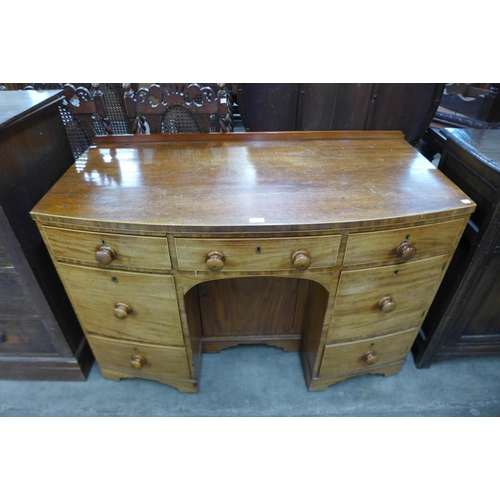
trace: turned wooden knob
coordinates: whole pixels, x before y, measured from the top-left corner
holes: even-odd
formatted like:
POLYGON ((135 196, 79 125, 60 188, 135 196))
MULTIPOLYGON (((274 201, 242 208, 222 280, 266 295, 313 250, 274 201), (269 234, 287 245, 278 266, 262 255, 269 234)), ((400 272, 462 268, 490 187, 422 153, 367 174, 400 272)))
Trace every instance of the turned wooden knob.
POLYGON ((396 252, 399 258, 404 261, 408 261, 412 259, 416 256, 417 252, 416 248, 411 241, 406 240, 401 243, 397 246, 396 252))
POLYGON ((368 364, 375 364, 379 359, 379 357, 377 353, 373 351, 367 351, 362 357, 364 361, 368 364))
POLYGON ((146 362, 146 358, 142 355, 136 354, 131 357, 131 366, 136 369, 141 369, 146 362))
POLYGON ((302 250, 294 253, 292 257, 292 262, 295 268, 299 270, 304 270, 308 268, 311 264, 311 258, 307 251, 302 251, 302 250))
POLYGON ((378 306, 382 311, 382 312, 387 313, 394 311, 396 309, 397 305, 393 300, 391 296, 385 296, 379 301, 378 306))
POLYGON ((225 258, 223 254, 219 252, 214 251, 207 254, 206 261, 206 267, 211 271, 216 272, 222 270, 225 264, 225 258))
POLYGON ((97 251, 95 253, 95 257, 98 263, 106 265, 110 264, 116 257, 117 255, 114 249, 110 247, 105 245, 101 245, 97 251))
POLYGON ((119 319, 126 319, 128 316, 132 311, 131 307, 124 303, 118 303, 115 305, 114 312, 114 316, 119 319))

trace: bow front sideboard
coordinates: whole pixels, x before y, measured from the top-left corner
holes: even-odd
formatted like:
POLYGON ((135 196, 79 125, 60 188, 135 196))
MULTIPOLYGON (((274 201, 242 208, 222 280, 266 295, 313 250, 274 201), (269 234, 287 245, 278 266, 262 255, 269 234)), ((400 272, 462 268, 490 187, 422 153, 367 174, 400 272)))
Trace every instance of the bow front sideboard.
POLYGON ((104 376, 115 380, 134 376, 159 381, 187 392, 198 392, 202 355, 240 344, 266 344, 300 352, 308 390, 319 390, 347 378, 368 373, 390 375, 400 371, 476 204, 403 139, 401 132, 329 132, 256 133, 155 135, 99 137, 31 211, 59 273, 104 376))

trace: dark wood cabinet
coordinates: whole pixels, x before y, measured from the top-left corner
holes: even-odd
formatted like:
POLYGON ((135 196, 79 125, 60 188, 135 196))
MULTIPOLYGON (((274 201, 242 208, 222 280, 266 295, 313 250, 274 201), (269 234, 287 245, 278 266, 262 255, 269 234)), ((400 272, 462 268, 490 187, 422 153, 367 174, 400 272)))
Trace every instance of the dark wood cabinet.
POLYGON ((444 84, 427 83, 281 83, 248 83, 237 85, 237 99, 243 123, 247 131, 314 130, 401 130, 405 135, 405 139, 412 144, 416 144, 428 127, 436 111, 444 89, 444 84))
POLYGON ((62 99, 60 91, 0 91, 0 355, 0 379, 85 380, 94 359, 35 223, 31 219, 29 212, 74 161, 58 107, 62 99))
POLYGON ((442 133, 446 139, 445 145, 438 168, 444 173, 472 199, 477 203, 477 209, 473 214, 433 304, 423 324, 422 329, 413 350, 416 365, 421 368, 430 366, 433 362, 454 357, 472 355, 500 355, 500 130, 460 129, 443 129, 442 133))

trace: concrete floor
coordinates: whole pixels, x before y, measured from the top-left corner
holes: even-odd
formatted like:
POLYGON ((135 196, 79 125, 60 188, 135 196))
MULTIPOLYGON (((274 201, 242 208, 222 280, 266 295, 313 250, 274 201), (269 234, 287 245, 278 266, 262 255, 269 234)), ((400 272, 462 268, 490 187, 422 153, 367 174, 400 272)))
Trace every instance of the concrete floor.
POLYGON ((500 416, 500 357, 474 357, 439 362, 424 370, 417 370, 410 355, 401 373, 393 376, 367 375, 346 380, 319 392, 307 392, 298 353, 284 353, 281 349, 265 346, 240 346, 224 350, 218 354, 204 354, 199 394, 182 394, 177 389, 152 381, 125 378, 119 382, 104 379, 95 364, 87 382, 48 382, 0 381, 0 416, 116 416, 235 417, 290 416, 304 417, 315 416, 445 416, 500 416))

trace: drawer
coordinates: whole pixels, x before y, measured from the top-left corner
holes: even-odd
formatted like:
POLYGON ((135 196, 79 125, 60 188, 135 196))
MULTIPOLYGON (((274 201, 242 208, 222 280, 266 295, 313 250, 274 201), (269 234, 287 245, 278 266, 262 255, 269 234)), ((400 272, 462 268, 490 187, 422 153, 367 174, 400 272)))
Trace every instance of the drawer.
POLYGON ((183 345, 183 341, 174 280, 173 276, 137 273, 84 267, 68 264, 60 263, 59 267, 74 307, 85 330, 115 338, 155 342, 164 344, 183 345))
POLYGON ((171 347, 161 346, 102 338, 89 334, 87 337, 92 350, 100 367, 130 374, 131 376, 151 379, 163 378, 190 379, 189 365, 185 349, 180 347, 171 347))
POLYGON ((69 230, 50 227, 43 227, 44 231, 54 255, 58 259, 65 259, 77 261, 81 263, 95 265, 100 264, 108 268, 125 269, 132 268, 160 270, 171 270, 171 265, 168 247, 167 239, 159 237, 147 237, 69 230))
POLYGON ((175 238, 176 249, 180 270, 193 271, 216 271, 229 272, 252 271, 291 271, 335 267, 340 241, 340 235, 329 236, 294 238, 263 238, 219 239, 175 238))
POLYGON ((418 333, 418 328, 401 332, 382 336, 374 338, 325 346, 323 358, 319 375, 321 377, 342 375, 371 369, 381 366, 401 361, 405 359, 418 333))
POLYGON ((394 230, 349 234, 344 259, 344 265, 349 266, 374 263, 375 264, 394 264, 404 262, 411 259, 421 259, 449 253, 454 247, 456 239, 462 228, 464 221, 461 219, 452 221, 428 225, 394 230))
POLYGON ((332 315, 327 342, 372 336, 393 331, 400 331, 420 325, 431 303, 443 272, 443 267, 447 261, 447 255, 434 258, 397 265, 342 272, 340 278, 332 315))

